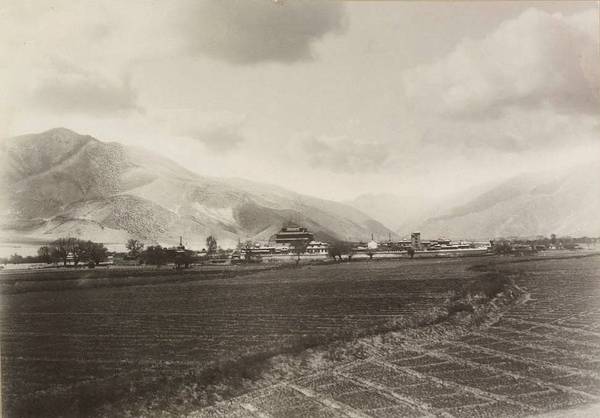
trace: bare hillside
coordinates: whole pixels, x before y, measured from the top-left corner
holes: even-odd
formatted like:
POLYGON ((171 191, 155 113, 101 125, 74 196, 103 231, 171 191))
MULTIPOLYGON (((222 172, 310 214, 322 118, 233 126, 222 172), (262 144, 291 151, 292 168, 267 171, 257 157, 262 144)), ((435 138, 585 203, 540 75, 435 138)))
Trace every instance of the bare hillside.
POLYGON ((0 147, 2 166, 2 194, 3 232, 5 236, 48 238, 70 235, 110 242, 121 242, 128 237, 136 237, 151 242, 171 243, 183 234, 189 243, 202 244, 207 235, 214 234, 222 244, 232 244, 239 238, 266 239, 288 221, 301 222, 323 239, 366 239, 372 233, 388 236, 389 229, 358 210, 343 204, 305 196, 277 187, 236 179, 220 179, 200 176, 181 167, 174 162, 145 150, 125 146, 119 143, 108 143, 58 127, 46 132, 5 139, 0 147))

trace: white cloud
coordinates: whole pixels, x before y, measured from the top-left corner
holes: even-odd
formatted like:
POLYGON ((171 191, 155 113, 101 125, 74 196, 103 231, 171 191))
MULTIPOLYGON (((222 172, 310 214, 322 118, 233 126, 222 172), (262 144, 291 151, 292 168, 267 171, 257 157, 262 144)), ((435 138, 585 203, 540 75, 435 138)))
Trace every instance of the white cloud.
POLYGON ((597 114, 600 103, 600 62, 598 44, 598 32, 590 29, 597 26, 598 15, 593 10, 571 17, 566 18, 559 14, 550 14, 534 9, 529 9, 516 18, 505 22, 489 35, 481 40, 464 40, 448 55, 430 65, 415 68, 404 73, 404 85, 407 96, 423 111, 428 112, 432 110, 444 116, 467 118, 495 118, 511 107, 518 107, 524 109, 548 105, 560 112, 597 114))

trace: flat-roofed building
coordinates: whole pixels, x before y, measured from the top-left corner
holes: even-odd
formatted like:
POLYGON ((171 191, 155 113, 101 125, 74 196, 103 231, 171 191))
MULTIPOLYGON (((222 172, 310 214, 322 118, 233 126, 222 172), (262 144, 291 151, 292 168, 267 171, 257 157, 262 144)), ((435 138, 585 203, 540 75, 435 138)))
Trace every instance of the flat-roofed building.
POLYGON ((306 253, 309 254, 324 254, 324 255, 328 254, 329 250, 329 244, 323 242, 317 241, 313 241, 309 242, 306 249, 306 253))

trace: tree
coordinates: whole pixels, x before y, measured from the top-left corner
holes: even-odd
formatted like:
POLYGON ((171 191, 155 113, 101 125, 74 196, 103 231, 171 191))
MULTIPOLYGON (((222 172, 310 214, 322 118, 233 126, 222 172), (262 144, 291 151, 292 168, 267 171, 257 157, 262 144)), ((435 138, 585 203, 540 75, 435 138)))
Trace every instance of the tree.
POLYGON ((86 241, 70 237, 68 238, 59 238, 47 246, 40 247, 38 254, 39 258, 47 263, 59 261, 63 261, 63 266, 66 266, 70 255, 76 267, 82 261, 91 261, 96 265, 105 260, 106 260, 108 251, 102 243, 96 243, 92 241, 86 241))
POLYGON ((341 262, 342 260, 342 256, 347 255, 350 261, 353 254, 352 243, 343 241, 337 241, 332 244, 329 248, 329 255, 335 260, 337 256, 341 262))
POLYGON ((501 254, 505 255, 510 254, 513 252, 513 247, 509 241, 503 240, 504 241, 496 242, 493 248, 494 252, 497 254, 501 254))
POLYGON ((351 262, 354 255, 355 254, 354 249, 351 248, 348 253, 348 262, 351 262))
POLYGON ((164 249, 159 245, 154 246, 148 246, 144 252, 143 255, 146 264, 152 265, 156 265, 158 267, 164 264, 166 260, 166 254, 164 249))
POLYGON ((217 251, 218 246, 217 243, 216 239, 211 235, 206 239, 207 255, 210 256, 214 255, 217 251))
POLYGON ((173 261, 177 270, 181 269, 182 267, 186 269, 193 263, 194 259, 192 251, 186 250, 177 251, 173 252, 166 250, 170 256, 169 258, 173 261))
POLYGON ((127 242, 126 247, 129 251, 129 256, 133 258, 138 258, 141 253, 142 252, 144 247, 144 243, 136 239, 129 239, 127 242))
POLYGON ((73 261, 75 266, 77 266, 82 258, 86 255, 85 251, 86 251, 86 242, 75 238, 68 238, 71 252, 73 256, 73 261))
POLYGON ((292 252, 297 255, 296 261, 296 265, 298 265, 300 261, 300 255, 305 253, 309 242, 308 240, 298 240, 300 241, 293 242, 291 246, 292 248, 292 252))
POLYGON ((54 246, 50 246, 50 259, 51 257, 53 264, 54 262, 57 268, 58 266, 57 262, 61 260, 60 254, 58 249, 54 246))
POLYGON ((89 261, 93 263, 97 266, 101 262, 106 260, 108 251, 106 247, 101 243, 97 243, 90 241, 80 243, 83 248, 84 257, 89 261))
POLYGON ((53 259, 53 253, 50 247, 46 245, 39 248, 37 252, 39 260, 47 264, 51 264, 54 260, 53 259))
POLYGON ((341 246, 339 243, 335 243, 329 246, 328 252, 329 256, 333 258, 334 262, 336 259, 336 257, 338 257, 340 262, 341 260, 342 262, 342 254, 343 254, 341 246))
POLYGON ((12 255, 11 255, 9 259, 9 263, 14 264, 19 264, 23 263, 24 257, 16 253, 12 255))
POLYGON ((70 239, 66 238, 59 238, 53 242, 52 241, 53 252, 57 259, 63 261, 63 265, 66 266, 70 249, 70 239))

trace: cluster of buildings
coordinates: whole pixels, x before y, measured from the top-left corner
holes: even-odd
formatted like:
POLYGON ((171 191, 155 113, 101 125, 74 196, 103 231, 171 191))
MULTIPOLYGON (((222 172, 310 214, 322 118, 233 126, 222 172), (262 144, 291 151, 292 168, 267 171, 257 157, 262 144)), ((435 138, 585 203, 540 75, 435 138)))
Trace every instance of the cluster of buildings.
POLYGON ((314 256, 328 257, 330 245, 328 243, 316 240, 313 234, 306 228, 292 224, 285 226, 266 243, 262 244, 258 243, 254 243, 250 245, 242 245, 232 256, 232 260, 257 260, 266 257, 273 259, 282 258, 289 258, 292 256, 305 256, 316 257, 314 256))
MULTIPOLYGON (((330 257, 351 259, 370 258, 395 258, 418 255, 418 257, 458 257, 474 255, 499 254, 507 254, 526 255, 549 249, 579 249, 579 241, 572 239, 541 238, 534 240, 466 241, 456 241, 442 238, 430 240, 422 240, 420 232, 413 232, 408 239, 376 241, 372 235, 369 241, 327 243, 316 239, 315 235, 305 227, 290 223, 283 227, 267 241, 239 243, 238 248, 234 250, 220 249, 215 253, 210 254, 204 249, 200 251, 192 251, 184 246, 181 239, 178 246, 164 248, 165 259, 177 266, 187 266, 191 264, 208 262, 212 264, 224 263, 281 262, 288 262, 304 260, 324 260, 330 257)), ((108 264, 112 263, 112 256, 109 256, 108 264)))
MULTIPOLYGON (((530 239, 521 239, 517 238, 486 241, 454 241, 447 239, 422 240, 420 232, 412 232, 410 239, 392 240, 376 241, 372 235, 370 241, 345 242, 328 243, 316 239, 314 234, 304 227, 289 222, 267 241, 239 243, 236 250, 218 248, 210 253, 205 249, 198 251, 185 248, 181 237, 177 246, 163 247, 154 248, 152 252, 145 251, 137 255, 129 253, 109 252, 105 250, 105 256, 98 264, 138 265, 142 262, 149 263, 150 258, 161 258, 153 262, 157 264, 173 264, 178 268, 186 268, 191 265, 201 263, 222 264, 249 262, 284 262, 306 260, 323 260, 329 257, 343 259, 376 258, 394 258, 418 255, 420 257, 459 257, 473 255, 500 254, 519 255, 529 255, 548 250, 572 250, 596 247, 600 238, 576 238, 564 237, 558 238, 553 233, 550 238, 542 236, 530 239)), ((73 252, 69 252, 63 262, 65 266, 78 264, 78 260, 73 252)), ((18 264, 23 261, 10 261, 18 264)))
MULTIPOLYGON (((233 261, 281 261, 297 257, 301 257, 305 259, 312 259, 327 258, 330 254, 331 243, 316 240, 314 234, 304 227, 293 224, 289 224, 285 226, 266 243, 255 243, 243 245, 231 256, 233 261)), ((390 239, 378 243, 372 236, 370 241, 348 243, 346 250, 349 256, 357 258, 363 256, 374 257, 397 256, 410 250, 418 252, 426 252, 430 254, 451 253, 459 254, 466 253, 484 253, 490 250, 490 242, 476 242, 454 241, 445 239, 429 240, 422 240, 419 232, 413 232, 410 240, 400 240, 394 241, 390 239)))
POLYGON ((219 249, 217 253, 208 254, 206 250, 194 251, 185 248, 181 240, 178 246, 163 249, 169 260, 175 260, 176 265, 208 261, 212 263, 247 262, 280 262, 306 260, 316 260, 343 256, 348 259, 371 258, 387 258, 412 256, 416 253, 421 257, 485 255, 493 253, 500 254, 518 254, 525 255, 548 249, 579 249, 579 241, 572 239, 541 238, 534 240, 458 241, 441 238, 437 239, 423 240, 419 232, 411 232, 410 239, 392 240, 390 235, 387 240, 376 241, 372 235, 371 240, 339 243, 330 243, 318 240, 307 228, 290 222, 283 227, 267 241, 239 243, 238 248, 234 250, 219 249))
POLYGON ((455 250, 484 249, 489 249, 491 246, 490 242, 486 241, 479 242, 471 241, 454 241, 447 239, 441 238, 433 240, 422 240, 419 232, 412 232, 410 240, 402 240, 394 241, 390 240, 386 242, 376 243, 377 249, 395 251, 407 251, 408 249, 412 249, 416 251, 450 251, 455 250))

